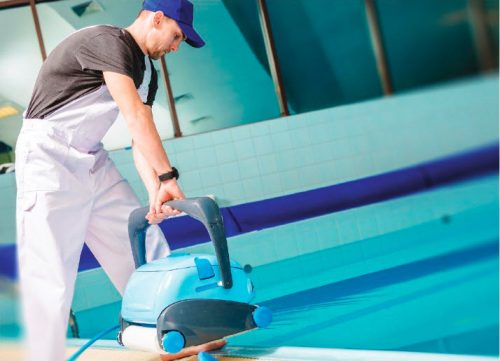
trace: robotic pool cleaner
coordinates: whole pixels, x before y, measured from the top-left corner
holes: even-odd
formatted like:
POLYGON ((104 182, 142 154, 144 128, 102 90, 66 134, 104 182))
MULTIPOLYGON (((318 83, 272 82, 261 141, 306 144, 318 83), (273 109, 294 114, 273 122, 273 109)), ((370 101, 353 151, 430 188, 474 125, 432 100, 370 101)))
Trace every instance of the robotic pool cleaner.
POLYGON ((124 346, 132 349, 162 353, 176 353, 187 347, 202 344, 247 331, 259 327, 267 327, 272 319, 271 312, 266 308, 248 304, 254 296, 253 285, 240 265, 229 258, 228 248, 221 215, 217 204, 208 196, 168 202, 166 204, 185 213, 203 223, 209 234, 215 248, 216 257, 204 254, 177 253, 149 263, 145 262, 145 235, 149 224, 145 217, 148 211, 148 207, 137 209, 129 217, 129 232, 136 269, 128 283, 123 297, 118 342, 124 346))

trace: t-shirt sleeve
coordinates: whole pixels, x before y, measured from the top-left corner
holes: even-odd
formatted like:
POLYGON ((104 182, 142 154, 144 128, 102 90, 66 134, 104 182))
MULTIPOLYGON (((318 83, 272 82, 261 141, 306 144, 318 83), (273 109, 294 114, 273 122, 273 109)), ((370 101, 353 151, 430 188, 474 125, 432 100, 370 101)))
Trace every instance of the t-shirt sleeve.
POLYGON ((111 34, 99 34, 86 42, 76 49, 75 56, 80 65, 82 70, 107 71, 115 72, 129 76, 134 80, 133 57, 133 52, 123 39, 111 34))
POLYGON ((155 68, 151 60, 149 60, 150 62, 152 71, 151 76, 151 80, 149 84, 149 87, 147 101, 145 104, 151 106, 153 105, 156 95, 158 87, 158 76, 155 68))

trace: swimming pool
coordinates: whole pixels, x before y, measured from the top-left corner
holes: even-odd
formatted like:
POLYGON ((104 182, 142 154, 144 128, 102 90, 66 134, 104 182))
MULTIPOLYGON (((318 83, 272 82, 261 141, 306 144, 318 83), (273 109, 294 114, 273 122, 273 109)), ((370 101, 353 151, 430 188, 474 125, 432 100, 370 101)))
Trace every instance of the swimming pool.
MULTIPOLYGON (((390 232, 388 226, 368 236, 358 224, 356 236, 350 242, 346 232, 340 232, 331 237, 328 224, 338 225, 339 214, 327 215, 289 225, 282 226, 282 233, 277 229, 255 232, 244 237, 246 249, 241 239, 230 239, 231 254, 236 259, 254 266, 250 275, 257 288, 257 303, 271 308, 274 313, 273 327, 229 338, 229 345, 276 348, 280 346, 393 350, 480 355, 498 355, 499 280, 498 273, 498 176, 493 175, 380 204, 349 211, 347 216, 362 219, 362 213, 379 215, 382 219, 401 217, 390 232), (297 252, 291 256, 290 245, 275 234, 298 238, 297 252), (271 254, 275 261, 257 263, 263 256, 257 254, 259 249, 261 254, 271 254), (320 247, 310 248, 317 237, 324 242, 320 247), (275 235, 270 242, 269 231, 275 235), (407 210, 401 213, 401 204, 407 210), (417 209, 422 216, 414 214, 417 209), (413 217, 411 222, 403 221, 413 217)), ((88 338, 116 322, 120 304, 113 303, 99 308, 82 311, 77 314, 81 337, 88 338)), ((188 250, 193 251, 208 250, 211 246, 203 245, 188 250)))
MULTIPOLYGON (((495 240, 468 249, 343 281, 281 297, 261 303, 275 311, 275 322, 271 328, 236 337, 231 341, 238 345, 285 346, 424 351, 430 352, 484 354, 494 355, 498 353, 498 286, 498 258, 495 254, 499 244, 495 240)), ((315 260, 308 256, 308 261, 315 260)))

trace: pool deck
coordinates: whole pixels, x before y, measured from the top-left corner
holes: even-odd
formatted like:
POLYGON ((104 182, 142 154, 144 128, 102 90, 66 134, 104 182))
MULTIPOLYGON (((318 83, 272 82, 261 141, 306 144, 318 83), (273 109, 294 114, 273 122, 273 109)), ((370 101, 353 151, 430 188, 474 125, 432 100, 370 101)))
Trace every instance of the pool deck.
MULTIPOLYGON (((279 361, 323 361, 327 360, 338 361, 418 361, 422 360, 437 361, 493 361, 499 359, 495 357, 472 356, 392 351, 359 350, 293 347, 266 348, 227 346, 221 350, 211 353, 218 361, 226 361, 260 360, 279 361)), ((81 355, 77 360, 82 361, 161 361, 159 354, 127 350, 120 346, 115 341, 99 341, 81 355)), ((0 343, 0 359, 12 361, 22 361, 22 346, 18 343, 10 342, 8 343, 0 343)), ((67 358, 78 350, 79 344, 83 345, 88 340, 80 340, 76 342, 72 341, 67 349, 67 358)), ((195 361, 199 359, 195 356, 179 359, 185 361, 195 361)))

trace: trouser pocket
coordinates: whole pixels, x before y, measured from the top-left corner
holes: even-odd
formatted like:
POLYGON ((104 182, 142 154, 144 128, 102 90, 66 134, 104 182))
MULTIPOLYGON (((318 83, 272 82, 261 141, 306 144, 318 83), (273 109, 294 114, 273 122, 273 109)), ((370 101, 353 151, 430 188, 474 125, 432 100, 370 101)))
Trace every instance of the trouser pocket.
POLYGON ((60 140, 51 138, 48 134, 41 134, 37 131, 32 134, 23 134, 27 138, 20 145, 19 153, 21 157, 16 170, 19 170, 18 177, 18 186, 22 187, 21 192, 54 191, 64 189, 66 185, 65 178, 67 172, 65 165, 68 155, 69 147, 60 140))

